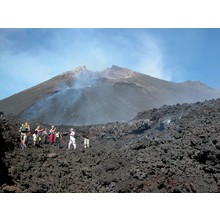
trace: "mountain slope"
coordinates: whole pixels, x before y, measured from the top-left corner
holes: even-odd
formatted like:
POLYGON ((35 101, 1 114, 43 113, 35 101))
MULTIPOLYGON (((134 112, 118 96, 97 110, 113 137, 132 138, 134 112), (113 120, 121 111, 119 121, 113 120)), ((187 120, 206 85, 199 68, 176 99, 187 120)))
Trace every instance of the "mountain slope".
POLYGON ((207 99, 211 99, 220 97, 220 92, 202 84, 197 82, 173 83, 138 73, 128 69, 115 66, 111 67, 99 72, 94 72, 89 70, 84 66, 61 74, 47 81, 0 101, 0 110, 8 113, 12 113, 24 119, 34 119, 45 123, 56 124, 72 124, 77 125, 106 123, 116 121, 127 121, 135 117, 138 112, 149 109, 159 107, 165 104, 169 105, 178 103, 202 101, 207 99))

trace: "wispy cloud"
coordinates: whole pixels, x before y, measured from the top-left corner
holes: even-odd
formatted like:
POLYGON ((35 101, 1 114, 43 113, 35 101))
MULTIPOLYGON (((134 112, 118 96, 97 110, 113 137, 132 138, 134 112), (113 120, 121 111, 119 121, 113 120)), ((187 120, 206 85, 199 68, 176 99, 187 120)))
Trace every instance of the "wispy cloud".
POLYGON ((172 71, 168 70, 166 60, 166 55, 163 47, 161 41, 160 43, 159 39, 155 39, 149 35, 145 34, 138 36, 138 41, 142 49, 138 52, 141 54, 139 60, 137 64, 137 69, 138 67, 139 71, 146 74, 157 78, 171 81, 172 79, 172 71))

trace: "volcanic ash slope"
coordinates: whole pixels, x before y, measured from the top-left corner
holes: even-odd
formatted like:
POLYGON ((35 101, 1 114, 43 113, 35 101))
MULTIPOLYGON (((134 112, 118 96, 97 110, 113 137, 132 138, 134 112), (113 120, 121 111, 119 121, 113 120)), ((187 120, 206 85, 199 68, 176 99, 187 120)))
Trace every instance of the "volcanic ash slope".
POLYGON ((196 82, 174 83, 158 79, 124 68, 113 66, 102 71, 94 72, 83 66, 70 71, 65 72, 47 81, 0 101, 0 109, 6 113, 11 113, 25 120, 35 120, 50 124, 69 124, 80 125, 97 124, 120 121, 119 122, 131 120, 139 112, 149 109, 161 107, 165 104, 170 105, 180 103, 189 103, 207 100, 220 97, 220 91, 214 90, 203 84, 196 82))

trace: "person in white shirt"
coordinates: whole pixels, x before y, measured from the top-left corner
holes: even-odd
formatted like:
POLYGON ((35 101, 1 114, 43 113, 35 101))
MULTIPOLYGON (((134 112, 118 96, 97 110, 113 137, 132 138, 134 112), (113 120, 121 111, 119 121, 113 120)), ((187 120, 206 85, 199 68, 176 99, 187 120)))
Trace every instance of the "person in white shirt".
POLYGON ((73 145, 74 150, 76 150, 76 144, 75 137, 75 133, 73 128, 70 129, 70 135, 69 133, 70 137, 70 140, 68 146, 69 151, 71 149, 71 145, 73 145))
POLYGON ((84 141, 84 148, 86 148, 84 149, 89 148, 89 138, 87 134, 85 134, 83 135, 84 141))

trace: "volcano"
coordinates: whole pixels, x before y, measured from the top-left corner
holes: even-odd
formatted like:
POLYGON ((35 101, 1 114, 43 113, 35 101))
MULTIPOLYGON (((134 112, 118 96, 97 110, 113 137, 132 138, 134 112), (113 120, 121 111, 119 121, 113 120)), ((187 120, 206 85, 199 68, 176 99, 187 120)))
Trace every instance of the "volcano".
POLYGON ((113 66, 102 71, 91 71, 84 66, 62 73, 51 79, 0 101, 0 110, 8 114, 12 114, 24 120, 34 120, 48 124, 67 125, 79 125, 100 124, 119 121, 128 121, 135 117, 137 113, 142 111, 160 107, 164 105, 171 105, 179 103, 190 103, 219 98, 220 96, 220 91, 213 89, 202 83, 189 81, 182 83, 175 83, 159 79, 133 71, 129 69, 116 66, 113 66))

